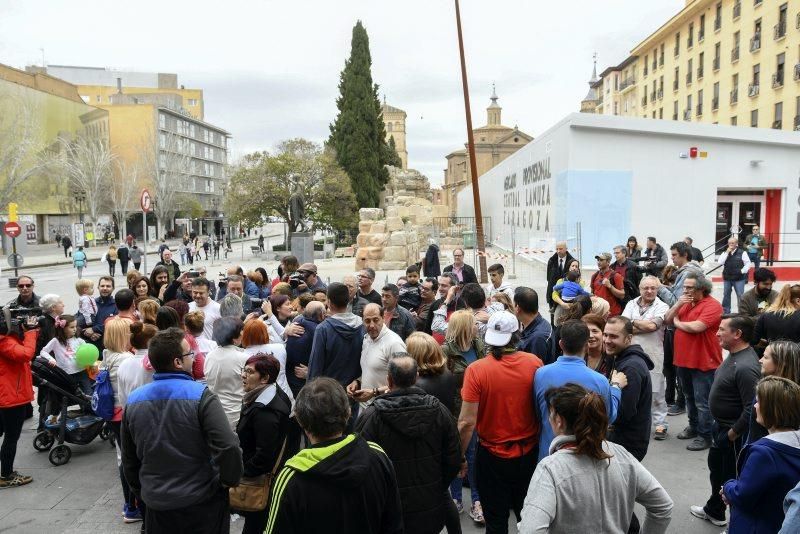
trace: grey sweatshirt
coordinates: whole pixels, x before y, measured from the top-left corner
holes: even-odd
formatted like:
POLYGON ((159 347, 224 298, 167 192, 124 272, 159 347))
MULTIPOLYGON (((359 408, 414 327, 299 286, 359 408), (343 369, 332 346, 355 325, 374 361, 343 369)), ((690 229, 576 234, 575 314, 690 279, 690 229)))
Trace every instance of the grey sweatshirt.
POLYGON ((597 461, 587 456, 575 454, 575 450, 564 446, 575 441, 575 436, 561 435, 552 440, 549 456, 540 461, 531 480, 518 527, 520 534, 542 533, 563 534, 586 532, 598 534, 627 532, 636 502, 644 506, 647 512, 639 534, 664 534, 670 522, 673 502, 661 485, 623 446, 603 441, 604 450, 613 457, 609 460, 597 461))

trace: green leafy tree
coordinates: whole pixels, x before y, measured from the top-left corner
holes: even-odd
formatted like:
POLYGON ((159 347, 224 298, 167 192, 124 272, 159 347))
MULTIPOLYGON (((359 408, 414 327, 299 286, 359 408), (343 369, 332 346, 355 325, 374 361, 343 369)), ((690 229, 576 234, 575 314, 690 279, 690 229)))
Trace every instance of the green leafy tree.
POLYGON ((251 227, 260 225, 264 217, 278 215, 286 220, 290 232, 296 231, 300 223, 289 210, 290 198, 298 189, 302 194, 305 206, 305 218, 313 224, 311 230, 344 230, 353 227, 357 222, 357 204, 347 176, 338 164, 332 152, 304 139, 294 139, 281 142, 273 156, 265 151, 246 155, 232 174, 226 198, 226 211, 234 221, 251 227))
POLYGON ((349 176, 352 188, 356 195, 359 207, 378 207, 380 193, 389 179, 388 172, 384 167, 389 161, 390 154, 387 143, 378 95, 378 86, 373 84, 371 72, 371 59, 368 34, 359 20, 352 30, 351 53, 340 76, 339 89, 340 95, 337 99, 338 116, 330 127, 331 133, 327 144, 335 151, 337 161, 349 176))
POLYGON ((389 142, 386 146, 386 154, 384 158, 387 164, 398 168, 402 168, 402 161, 397 151, 395 141, 393 136, 390 136, 389 142))

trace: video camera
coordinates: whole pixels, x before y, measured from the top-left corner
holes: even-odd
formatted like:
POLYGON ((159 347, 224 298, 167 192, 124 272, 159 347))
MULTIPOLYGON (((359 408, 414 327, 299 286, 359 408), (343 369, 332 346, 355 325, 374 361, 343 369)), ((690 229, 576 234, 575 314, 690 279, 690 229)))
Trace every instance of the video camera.
POLYGON ((4 308, 0 314, 0 335, 16 335, 21 339, 23 336, 23 329, 30 329, 42 326, 44 319, 41 307, 8 306, 4 308))
POLYGON ((292 289, 296 289, 301 284, 305 283, 305 275, 297 270, 289 276, 288 281, 292 289))
POLYGON ((251 307, 250 310, 253 311, 260 311, 264 300, 265 299, 252 297, 248 300, 250 300, 251 307))
POLYGON ((633 259, 634 263, 651 262, 655 262, 659 259, 655 256, 641 256, 641 257, 633 259))

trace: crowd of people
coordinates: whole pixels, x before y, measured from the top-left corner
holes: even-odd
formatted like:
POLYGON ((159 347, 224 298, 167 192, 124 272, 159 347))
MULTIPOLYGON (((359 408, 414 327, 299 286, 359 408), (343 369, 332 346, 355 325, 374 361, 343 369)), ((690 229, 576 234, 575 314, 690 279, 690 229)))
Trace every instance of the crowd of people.
MULTIPOLYGON (((489 266, 490 283, 482 286, 459 248, 442 272, 430 253, 395 281, 376 287, 376 273, 370 267, 326 284, 316 265, 285 255, 274 279, 264 270, 230 266, 215 280, 202 265, 183 270, 167 246, 149 276, 132 269, 125 272, 126 287, 116 288, 114 276, 77 282, 78 310, 68 315, 58 294, 37 295, 30 275, 18 277, 18 296, 5 307, 0 347, 1 488, 19 487, 33 480, 13 469, 17 442, 32 401, 31 360, 37 357, 69 374, 85 394, 91 395, 94 374, 106 371, 115 397, 109 421, 118 449, 123 521, 142 521, 142 531, 229 532, 231 513, 244 517, 244 532, 459 533, 461 512, 491 533, 507 532, 510 511, 515 514, 520 532, 666 532, 673 514, 673 501, 643 463, 651 441, 669 439, 669 417, 688 412, 689 425, 674 436, 690 451, 707 451, 709 498, 685 511, 731 532, 800 532, 800 313, 800 284, 773 290, 776 274, 756 263, 734 238, 720 258, 728 301, 716 301, 701 255, 688 238, 664 248, 651 236, 643 250, 633 236, 627 243, 596 255, 597 269, 586 281, 579 263, 561 242, 547 264, 547 310, 541 310, 536 289, 508 285, 502 264, 489 266), (12 332, 12 308, 38 305, 44 317, 12 332), (76 365, 75 355, 85 343, 95 345, 102 357, 92 369, 76 365), (730 313, 730 292, 737 293, 738 313, 730 313), (633 511, 637 502, 646 509, 642 522, 633 511), (744 291, 752 269, 753 288, 744 291)), ((39 423, 60 417, 39 387, 39 423)))

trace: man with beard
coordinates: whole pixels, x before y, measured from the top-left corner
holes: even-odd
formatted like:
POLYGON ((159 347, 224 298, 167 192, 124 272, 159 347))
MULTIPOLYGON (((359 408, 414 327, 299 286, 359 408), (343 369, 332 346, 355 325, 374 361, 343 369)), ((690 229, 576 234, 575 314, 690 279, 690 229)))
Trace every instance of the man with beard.
POLYGON ((778 292, 771 288, 776 280, 776 274, 772 270, 764 268, 757 268, 754 273, 754 287, 746 292, 739 303, 739 313, 755 319, 768 307, 769 307, 778 296, 778 292))

